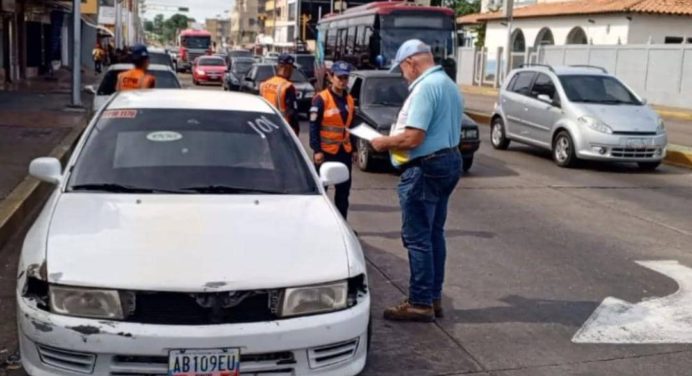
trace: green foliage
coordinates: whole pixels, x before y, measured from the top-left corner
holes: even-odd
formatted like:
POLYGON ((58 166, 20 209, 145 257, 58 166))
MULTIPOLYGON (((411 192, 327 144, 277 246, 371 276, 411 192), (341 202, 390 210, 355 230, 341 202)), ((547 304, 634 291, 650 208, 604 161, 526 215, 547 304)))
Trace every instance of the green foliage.
POLYGON ((159 14, 151 21, 145 21, 144 27, 146 31, 151 32, 159 42, 166 43, 174 43, 178 31, 188 28, 188 22, 194 20, 182 14, 176 14, 167 19, 166 20, 163 14, 159 14))
POLYGON ((154 30, 154 25, 153 21, 147 20, 145 20, 144 23, 144 30, 147 32, 152 33, 154 30))
POLYGON ((457 16, 461 16, 469 14, 478 13, 480 12, 481 8, 480 0, 457 0, 453 2, 453 8, 455 9, 457 16))

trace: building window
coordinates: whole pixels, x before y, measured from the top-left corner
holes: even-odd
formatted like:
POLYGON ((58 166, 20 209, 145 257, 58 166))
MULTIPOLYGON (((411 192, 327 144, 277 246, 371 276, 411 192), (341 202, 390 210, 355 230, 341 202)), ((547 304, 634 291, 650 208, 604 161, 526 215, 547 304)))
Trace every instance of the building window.
POLYGON ((526 47, 525 38, 522 30, 521 29, 517 29, 513 32, 512 37, 512 47, 511 51, 514 52, 524 52, 526 51, 526 47))
POLYGON ((286 37, 287 42, 291 42, 295 41, 295 26, 288 26, 287 31, 287 39, 286 37))
POLYGON ((682 37, 678 37, 666 36, 664 42, 666 44, 682 44, 684 39, 682 37))
POLYGON ((574 27, 569 33, 567 37, 566 44, 588 44, 588 42, 586 34, 584 30, 580 27, 574 27))
POLYGON ((293 3, 288 5, 288 20, 291 21, 295 21, 296 17, 296 3, 293 3))
POLYGON ((553 45, 555 44, 553 34, 551 30, 549 28, 545 27, 545 28, 541 29, 536 39, 535 44, 536 47, 544 45, 553 45))

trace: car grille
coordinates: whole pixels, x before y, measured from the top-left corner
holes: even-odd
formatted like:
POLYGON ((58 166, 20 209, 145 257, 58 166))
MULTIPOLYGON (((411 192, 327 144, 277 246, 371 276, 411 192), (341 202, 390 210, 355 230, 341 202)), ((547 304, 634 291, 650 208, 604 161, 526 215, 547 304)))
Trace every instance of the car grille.
POLYGON ((37 349, 42 363, 49 366, 73 372, 88 374, 92 373, 95 365, 96 355, 92 354, 70 351, 41 345, 37 345, 37 349))
POLYGON ((277 320, 278 316, 273 313, 271 294, 267 291, 251 292, 250 294, 235 305, 230 307, 224 308, 220 302, 230 293, 206 293, 194 294, 159 292, 153 293, 136 292, 135 311, 127 317, 126 321, 147 324, 186 325, 202 325, 259 322, 277 320), (208 304, 201 305, 200 300, 205 300, 208 304))
POLYGON ((654 136, 658 133, 654 132, 644 132, 630 131, 632 132, 626 131, 614 131, 613 134, 616 135, 621 135, 640 136, 654 136))
POLYGON ((206 54, 205 52, 189 52, 189 61, 192 62, 197 58, 206 54))
POLYGON ((353 358, 356 354, 358 346, 358 339, 354 339, 349 341, 329 345, 311 349, 308 350, 308 355, 309 363, 311 368, 317 368, 330 366, 339 363, 347 361, 353 358))
POLYGON ((655 156, 657 149, 655 148, 613 148, 611 151, 611 156, 621 158, 652 158, 655 156))
MULTIPOLYGON (((295 358, 293 352, 282 352, 259 354, 241 354, 240 365, 241 375, 294 375, 295 358)), ((162 356, 135 356, 119 355, 113 357, 110 376, 168 376, 168 357, 162 356)))

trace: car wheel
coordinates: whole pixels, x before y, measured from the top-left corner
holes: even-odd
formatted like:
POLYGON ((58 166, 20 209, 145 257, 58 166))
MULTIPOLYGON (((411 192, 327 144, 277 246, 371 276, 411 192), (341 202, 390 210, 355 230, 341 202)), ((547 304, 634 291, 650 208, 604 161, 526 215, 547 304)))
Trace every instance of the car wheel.
POLYGON ((357 162, 358 166, 361 171, 371 171, 373 168, 373 162, 370 147, 367 141, 363 139, 359 139, 358 142, 358 153, 357 151, 358 158, 357 162))
POLYGON ((647 171, 653 171, 657 169, 660 166, 661 162, 659 161, 657 162, 639 162, 637 163, 640 170, 647 171))
POLYGON ((576 166, 578 161, 575 150, 573 141, 569 133, 563 130, 556 135, 553 142, 553 148, 552 152, 554 161, 558 166, 570 168, 576 166))
POLYGON ((474 156, 472 155, 468 156, 464 156, 463 159, 463 167, 462 167, 464 172, 468 172, 472 166, 473 164, 474 156))
POLYGON ((500 117, 496 117, 492 122, 491 127, 491 141, 492 145, 495 149, 502 150, 506 150, 510 144, 510 140, 507 139, 504 125, 503 121, 500 117))

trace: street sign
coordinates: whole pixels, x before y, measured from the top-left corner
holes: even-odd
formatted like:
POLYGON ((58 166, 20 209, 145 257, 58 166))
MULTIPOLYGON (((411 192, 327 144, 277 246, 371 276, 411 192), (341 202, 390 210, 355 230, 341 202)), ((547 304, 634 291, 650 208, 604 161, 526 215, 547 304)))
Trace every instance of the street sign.
POLYGON ((606 298, 574 336, 571 342, 586 344, 673 344, 692 343, 692 269, 675 261, 637 261, 637 264, 665 275, 675 280, 679 286, 678 291, 665 297, 650 299, 634 304, 612 297, 606 298))

